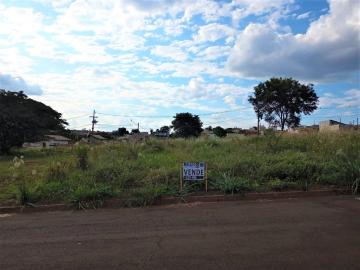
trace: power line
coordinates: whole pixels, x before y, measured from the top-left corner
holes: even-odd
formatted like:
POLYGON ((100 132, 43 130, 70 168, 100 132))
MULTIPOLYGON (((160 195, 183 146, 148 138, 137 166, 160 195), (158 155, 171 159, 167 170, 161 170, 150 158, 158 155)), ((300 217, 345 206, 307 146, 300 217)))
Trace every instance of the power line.
POLYGON ((88 125, 77 126, 75 127, 71 127, 72 129, 76 129, 85 127, 89 127, 90 124, 86 124, 88 125))
MULTIPOLYGON (((174 117, 174 115, 128 115, 112 114, 97 112, 97 113, 101 115, 118 117, 139 118, 163 118, 174 117)), ((199 114, 195 114, 193 115, 203 116, 220 114, 233 112, 245 110, 247 110, 250 108, 240 108, 242 109, 228 110, 216 112, 206 113, 199 114)))

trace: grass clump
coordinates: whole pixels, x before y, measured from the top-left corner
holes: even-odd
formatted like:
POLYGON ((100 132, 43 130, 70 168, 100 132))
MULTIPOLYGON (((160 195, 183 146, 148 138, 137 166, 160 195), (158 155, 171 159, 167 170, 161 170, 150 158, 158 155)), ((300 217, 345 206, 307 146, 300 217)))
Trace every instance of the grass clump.
POLYGON ((269 190, 274 191, 278 191, 278 192, 287 190, 296 188, 297 187, 297 183, 291 182, 286 181, 278 179, 272 179, 267 182, 267 187, 268 185, 269 190))
POLYGON ((89 148, 87 146, 83 145, 79 145, 75 147, 75 152, 77 163, 78 168, 79 168, 82 170, 86 170, 88 167, 89 166, 88 157, 89 148))
POLYGON ((79 186, 74 190, 73 191, 71 195, 71 201, 76 208, 79 209, 95 209, 102 206, 105 200, 114 196, 114 194, 111 188, 111 187, 105 185, 93 186, 92 187, 88 186, 81 186, 83 185, 79 186))
POLYGON ((162 184, 150 184, 133 190, 132 193, 132 198, 127 201, 127 206, 147 206, 152 205, 159 199, 163 196, 170 193, 169 192, 167 186, 166 186, 162 184))
POLYGON ((224 173, 221 178, 214 183, 214 187, 219 190, 226 194, 244 193, 246 192, 253 191, 256 189, 256 185, 252 182, 247 179, 241 177, 231 176, 230 174, 224 173))

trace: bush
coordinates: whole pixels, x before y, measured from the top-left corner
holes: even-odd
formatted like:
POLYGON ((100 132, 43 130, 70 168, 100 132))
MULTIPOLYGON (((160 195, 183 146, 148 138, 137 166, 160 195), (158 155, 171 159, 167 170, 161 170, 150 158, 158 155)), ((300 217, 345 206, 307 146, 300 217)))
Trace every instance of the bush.
POLYGON ((31 202, 31 198, 30 191, 27 184, 24 182, 23 182, 18 185, 17 194, 17 199, 20 205, 25 205, 31 202))
POLYGON ((152 185, 154 184, 150 184, 136 189, 132 191, 133 198, 129 200, 128 199, 127 206, 145 206, 152 205, 162 196, 168 193, 168 188, 164 185, 158 184, 152 185))
POLYGON ((355 194, 360 193, 360 143, 355 144, 351 145, 344 149, 339 149, 336 154, 336 159, 338 166, 339 171, 341 175, 351 188, 352 192, 355 194))
POLYGON ((105 183, 113 185, 119 184, 122 186, 121 180, 122 172, 120 169, 121 168, 113 167, 105 167, 101 168, 101 167, 93 171, 93 173, 94 181, 98 183, 105 183))
POLYGON ((49 202, 60 202, 67 198, 69 196, 70 188, 68 184, 63 182, 57 182, 54 181, 50 182, 42 182, 38 184, 35 188, 34 195, 34 201, 49 202))
POLYGON ((77 209, 85 209, 92 208, 94 209, 102 206, 106 198, 109 198, 114 196, 114 194, 110 186, 102 185, 94 186, 80 185, 72 192, 71 196, 71 200, 77 209))
POLYGON ((268 182, 267 183, 268 188, 273 191, 282 191, 293 188, 297 186, 296 183, 284 181, 279 179, 273 179, 268 182))
POLYGON ((47 181, 57 181, 62 182, 66 180, 68 174, 69 166, 67 163, 58 161, 56 162, 52 162, 47 169, 46 175, 45 177, 47 181))
POLYGON ((75 149, 75 153, 77 161, 77 163, 78 167, 82 170, 86 170, 88 167, 89 166, 88 161, 88 147, 87 147, 83 145, 77 145, 75 149))
POLYGON ((224 173, 226 174, 223 174, 221 179, 215 181, 214 186, 216 189, 220 190, 226 194, 242 193, 251 191, 255 190, 256 186, 255 184, 246 179, 239 177, 229 176, 231 175, 224 173))

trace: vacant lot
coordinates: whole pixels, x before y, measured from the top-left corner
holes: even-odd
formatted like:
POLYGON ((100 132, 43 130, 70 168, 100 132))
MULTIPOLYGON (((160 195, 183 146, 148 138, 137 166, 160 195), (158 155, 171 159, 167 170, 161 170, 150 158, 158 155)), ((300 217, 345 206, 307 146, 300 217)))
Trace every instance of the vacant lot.
POLYGON ((360 263, 360 201, 350 196, 312 198, 275 201, 212 203, 145 208, 107 210, 21 214, 10 216, 0 216, 0 269, 67 269, 196 269, 200 270, 221 269, 290 269, 358 270, 360 263))
POLYGON ((144 143, 133 144, 129 143, 113 143, 97 146, 76 146, 69 148, 34 150, 20 150, 14 153, 12 157, 0 157, 0 202, 16 204, 30 202, 72 202, 80 208, 97 207, 108 197, 120 197, 126 199, 127 206, 152 204, 156 198, 166 195, 185 196, 193 192, 203 191, 202 183, 193 184, 187 183, 183 192, 178 192, 180 161, 208 161, 210 190, 215 192, 236 193, 255 191, 300 189, 307 190, 315 187, 332 186, 355 188, 360 178, 360 132, 350 132, 346 133, 325 134, 278 135, 270 134, 264 136, 240 139, 204 140, 175 140, 163 141, 151 140, 144 143), (25 158, 13 161, 14 155, 25 158))

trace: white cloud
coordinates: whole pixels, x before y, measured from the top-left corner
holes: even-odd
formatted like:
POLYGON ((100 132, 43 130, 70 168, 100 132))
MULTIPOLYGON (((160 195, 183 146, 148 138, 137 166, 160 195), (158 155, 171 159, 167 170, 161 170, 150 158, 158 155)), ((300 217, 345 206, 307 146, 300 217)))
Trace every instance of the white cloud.
POLYGON ((301 19, 305 19, 309 18, 309 17, 311 13, 310 11, 308 12, 307 12, 300 14, 296 16, 296 19, 301 20, 301 19))
POLYGON ((229 96, 225 96, 224 98, 224 102, 230 106, 232 108, 236 108, 237 106, 236 102, 236 98, 233 96, 227 95, 229 96))
POLYGON ((157 46, 153 49, 151 50, 151 54, 166 58, 168 58, 172 59, 176 61, 185 61, 188 57, 186 53, 180 48, 172 46, 159 46, 161 45, 157 46))
POLYGON ((17 91, 15 92, 22 91, 29 95, 40 95, 44 92, 43 91, 39 85, 27 83, 22 77, 18 76, 14 76, 7 74, 1 74, 0 72, 0 89, 2 89, 10 91, 17 91))
POLYGON ((336 96, 331 93, 327 93, 320 97, 320 107, 323 107, 336 106, 336 108, 343 108, 354 107, 360 110, 360 89, 352 89, 345 91, 343 96, 341 97, 336 96))
POLYGON ((196 77, 198 78, 191 78, 187 87, 190 92, 191 97, 200 98, 206 98, 207 92, 207 91, 204 79, 200 77, 196 77))
POLYGON ((233 0, 232 5, 236 7, 232 12, 232 18, 234 23, 237 24, 241 19, 245 18, 250 15, 254 15, 258 16, 266 14, 270 14, 272 16, 276 15, 277 19, 281 17, 284 9, 286 10, 286 6, 294 2, 294 0, 233 0))
POLYGON ((194 40, 197 42, 206 42, 208 41, 213 42, 220 39, 230 36, 234 35, 236 32, 234 29, 226 25, 216 23, 212 23, 200 27, 198 33, 194 36, 194 40))
POLYGON ((229 69, 244 77, 261 78, 272 76, 293 76, 300 79, 313 80, 317 81, 324 80, 336 80, 342 77, 348 77, 353 72, 359 70, 360 52, 360 34, 359 36, 360 22, 357 15, 360 13, 359 2, 350 0, 344 0, 338 1, 332 0, 330 3, 330 13, 321 17, 312 23, 305 34, 294 35, 290 33, 281 34, 267 24, 249 24, 239 36, 232 52, 228 60, 228 65, 229 69))
POLYGON ((229 55, 231 47, 229 46, 210 46, 212 47, 208 47, 204 50, 200 51, 197 55, 198 57, 202 57, 203 59, 211 61, 211 60, 215 60, 222 57, 229 55))

